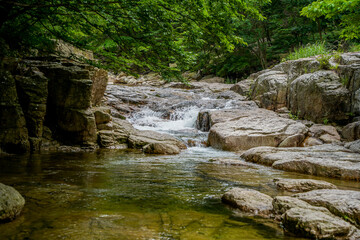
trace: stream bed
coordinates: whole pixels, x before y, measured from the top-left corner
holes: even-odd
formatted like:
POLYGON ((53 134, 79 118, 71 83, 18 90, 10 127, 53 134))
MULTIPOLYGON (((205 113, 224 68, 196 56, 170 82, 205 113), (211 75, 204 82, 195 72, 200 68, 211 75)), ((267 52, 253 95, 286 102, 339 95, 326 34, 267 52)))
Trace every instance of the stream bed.
MULTIPOLYGON (((0 239, 187 239, 250 239, 302 239, 284 233, 280 226, 271 219, 246 216, 229 208, 221 203, 221 195, 233 187, 248 187, 273 196, 287 194, 278 191, 273 183, 273 178, 308 178, 325 180, 333 183, 342 189, 359 189, 358 183, 310 176, 280 171, 243 161, 237 154, 218 150, 204 146, 208 134, 195 129, 196 115, 203 107, 191 105, 175 109, 164 119, 163 114, 145 106, 130 115, 128 119, 137 128, 143 130, 153 130, 171 134, 188 144, 188 149, 175 156, 144 155, 141 151, 131 150, 99 150, 95 152, 33 154, 26 156, 5 156, 0 159, 0 182, 15 187, 27 200, 22 214, 14 222, 0 224, 0 239)), ((232 107, 232 103, 228 101, 222 107, 232 107)), ((205 102, 210 100, 205 97, 199 96, 205 102)))

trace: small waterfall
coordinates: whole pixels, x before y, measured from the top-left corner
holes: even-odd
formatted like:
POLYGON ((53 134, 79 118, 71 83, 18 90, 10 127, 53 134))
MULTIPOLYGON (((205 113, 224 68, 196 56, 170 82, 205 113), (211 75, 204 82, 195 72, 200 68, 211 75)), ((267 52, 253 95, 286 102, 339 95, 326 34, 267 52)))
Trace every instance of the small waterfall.
POLYGON ((165 132, 170 132, 195 129, 195 124, 200 108, 193 106, 189 107, 185 107, 176 109, 171 112, 169 118, 164 118, 162 112, 157 112, 150 109, 146 107, 140 111, 133 114, 128 120, 138 129, 143 130, 149 130, 165 132))

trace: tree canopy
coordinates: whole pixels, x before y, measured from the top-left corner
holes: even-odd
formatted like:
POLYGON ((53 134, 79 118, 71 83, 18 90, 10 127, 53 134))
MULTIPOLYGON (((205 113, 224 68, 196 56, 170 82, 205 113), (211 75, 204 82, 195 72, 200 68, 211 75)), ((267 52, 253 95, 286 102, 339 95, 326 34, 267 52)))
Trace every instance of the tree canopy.
POLYGON ((301 14, 310 18, 314 20, 324 17, 328 19, 340 19, 342 27, 341 33, 341 37, 348 40, 353 39, 358 39, 360 36, 360 0, 318 0, 306 7, 302 10, 301 14))
POLYGON ((276 63, 290 51, 300 46, 319 41, 324 42, 331 50, 337 47, 342 40, 358 39, 360 31, 360 0, 326 0, 322 1, 310 0, 203 0, 86 0, 0 0, 0 40, 4 41, 13 49, 21 50, 38 49, 44 51, 52 43, 51 39, 61 39, 80 48, 93 51, 102 66, 117 72, 121 71, 139 73, 150 71, 160 72, 167 79, 173 78, 183 71, 190 70, 200 70, 204 74, 212 74, 232 78, 242 78, 250 73, 270 66, 276 63))
POLYGON ((26 47, 43 49, 51 38, 62 39, 79 47, 91 50, 109 67, 121 71, 128 71, 129 69, 161 71, 165 75, 175 71, 184 69, 194 64, 196 53, 204 49, 208 52, 219 50, 226 51, 232 51, 236 44, 245 44, 244 40, 241 35, 236 34, 236 25, 248 18, 262 19, 259 9, 261 5, 270 1, 266 0, 259 1, 251 0, 123 0, 119 1, 105 0, 54 0, 50 1, 34 0, 7 0, 1 1, 0 14, 0 35, 13 47, 26 47), (176 63, 179 69, 173 69, 169 68, 169 63, 176 63))

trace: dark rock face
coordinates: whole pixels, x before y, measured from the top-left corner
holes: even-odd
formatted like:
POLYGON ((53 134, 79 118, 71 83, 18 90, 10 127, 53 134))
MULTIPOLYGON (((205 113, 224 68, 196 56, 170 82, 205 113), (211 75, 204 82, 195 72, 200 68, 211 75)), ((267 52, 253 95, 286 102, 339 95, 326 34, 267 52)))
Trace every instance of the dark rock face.
POLYGON ((24 114, 19 102, 16 90, 16 86, 15 81, 13 77, 10 72, 5 71, 1 71, 0 74, 1 87, 0 90, 0 122, 1 120, 0 129, 0 149, 7 152, 12 153, 21 153, 29 151, 30 147, 28 136, 28 131, 26 127, 26 123, 24 114))
POLYGON ((32 151, 39 151, 41 144, 43 132, 44 121, 46 113, 46 107, 48 92, 48 79, 36 68, 23 69, 26 71, 23 75, 16 75, 16 84, 19 100, 25 115, 26 124, 28 131, 31 148, 32 151))
MULTIPOLYGON (((6 152, 17 153, 41 150, 43 139, 47 149, 51 140, 48 136, 44 136, 44 125, 48 126, 51 130, 50 137, 55 139, 64 144, 84 146, 95 146, 97 139, 95 116, 91 109, 93 105, 99 103, 104 93, 107 82, 107 72, 87 65, 73 63, 53 57, 54 58, 44 58, 23 60, 13 67, 11 72, 1 71, 1 98, 0 115, 1 119, 0 148, 6 152)), ((1 64, 6 67, 6 62, 1 64)))

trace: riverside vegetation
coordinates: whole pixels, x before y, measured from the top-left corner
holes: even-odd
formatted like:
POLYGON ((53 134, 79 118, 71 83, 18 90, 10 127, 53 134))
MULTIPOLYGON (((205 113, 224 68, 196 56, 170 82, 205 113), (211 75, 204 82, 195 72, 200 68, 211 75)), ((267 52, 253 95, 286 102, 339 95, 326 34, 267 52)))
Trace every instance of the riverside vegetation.
POLYGON ((56 1, 48 2, 20 0, 2 2, 0 8, 1 59, 0 84, 0 237, 6 239, 295 239, 360 239, 360 54, 357 48, 359 1, 180 1, 56 1), (293 49, 293 54, 283 55, 293 49))

